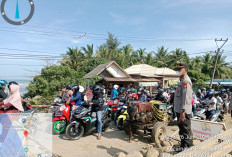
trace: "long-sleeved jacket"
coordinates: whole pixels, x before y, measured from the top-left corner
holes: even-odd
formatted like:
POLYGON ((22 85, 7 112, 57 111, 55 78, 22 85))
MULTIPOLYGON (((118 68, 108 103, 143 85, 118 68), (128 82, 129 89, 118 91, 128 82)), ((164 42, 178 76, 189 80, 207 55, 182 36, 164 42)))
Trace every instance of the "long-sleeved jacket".
POLYGON ((118 96, 118 93, 116 89, 113 89, 111 92, 111 100, 112 100, 118 96))
POLYGON ((75 101, 75 105, 81 105, 82 103, 81 99, 82 101, 81 93, 79 92, 75 93, 74 92, 71 98, 71 101, 75 101))
POLYGON ((174 100, 174 111, 178 113, 181 113, 181 110, 184 109, 185 111, 185 113, 190 114, 192 113, 192 106, 191 102, 192 98, 192 83, 188 75, 186 75, 181 81, 178 85, 177 89, 176 90, 174 100))

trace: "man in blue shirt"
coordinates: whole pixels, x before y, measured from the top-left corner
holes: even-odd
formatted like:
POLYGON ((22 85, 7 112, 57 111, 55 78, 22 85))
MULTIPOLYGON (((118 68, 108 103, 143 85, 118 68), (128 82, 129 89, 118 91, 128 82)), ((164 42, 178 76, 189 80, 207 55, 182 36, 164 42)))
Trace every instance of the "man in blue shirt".
POLYGON ((72 86, 73 94, 70 100, 71 101, 75 101, 75 106, 77 106, 73 108, 75 109, 78 105, 79 107, 82 103, 82 99, 81 94, 79 91, 79 85, 74 85, 72 86))
POLYGON ((111 92, 111 100, 113 100, 113 99, 118 97, 118 94, 117 89, 120 87, 118 85, 114 85, 114 87, 112 91, 111 92))

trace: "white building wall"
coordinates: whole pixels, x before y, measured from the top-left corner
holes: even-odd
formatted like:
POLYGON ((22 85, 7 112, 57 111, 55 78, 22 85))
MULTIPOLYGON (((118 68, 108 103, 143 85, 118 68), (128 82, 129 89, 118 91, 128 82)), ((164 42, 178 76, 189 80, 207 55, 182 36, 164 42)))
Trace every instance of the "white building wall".
POLYGON ((126 77, 128 76, 124 73, 122 73, 124 72, 115 65, 113 63, 111 66, 106 69, 115 77, 126 77))

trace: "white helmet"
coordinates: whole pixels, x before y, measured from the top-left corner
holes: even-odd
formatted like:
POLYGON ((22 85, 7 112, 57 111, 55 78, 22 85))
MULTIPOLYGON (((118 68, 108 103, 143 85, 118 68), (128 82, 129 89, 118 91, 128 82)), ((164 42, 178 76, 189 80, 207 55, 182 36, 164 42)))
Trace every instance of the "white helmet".
POLYGON ((118 85, 114 85, 113 88, 117 90, 119 87, 118 85))
POLYGON ((79 86, 79 92, 83 93, 84 91, 84 87, 80 85, 79 86))

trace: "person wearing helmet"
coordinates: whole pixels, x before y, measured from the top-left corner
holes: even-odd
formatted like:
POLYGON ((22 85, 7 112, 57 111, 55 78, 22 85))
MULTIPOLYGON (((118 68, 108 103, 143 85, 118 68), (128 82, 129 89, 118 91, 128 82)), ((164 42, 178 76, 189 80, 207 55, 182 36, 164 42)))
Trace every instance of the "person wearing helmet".
POLYGON ((9 83, 8 87, 10 95, 9 96, 9 97, 4 100, 2 101, 4 102, 0 102, 0 108, 4 110, 4 113, 16 113, 23 112, 24 110, 22 103, 20 94, 19 89, 19 85, 14 83, 9 83))
POLYGON ((221 89, 221 97, 223 101, 224 104, 225 114, 229 113, 228 112, 228 108, 229 104, 228 99, 228 94, 227 94, 225 89, 223 89, 225 88, 221 89))
POLYGON ((139 87, 138 91, 138 95, 139 97, 138 101, 142 101, 145 102, 146 100, 146 96, 144 92, 144 88, 143 87, 139 87))
POLYGON ((228 89, 227 87, 226 92, 228 96, 228 113, 231 113, 232 116, 231 109, 231 104, 230 106, 231 102, 232 97, 231 99, 231 93, 229 87, 228 89))
POLYGON ((204 95, 201 90, 202 89, 198 89, 196 95, 198 99, 202 99, 204 96, 204 95))
POLYGON ((5 98, 6 100, 7 95, 5 91, 5 89, 7 82, 3 80, 0 80, 0 102, 2 102, 5 98))
POLYGON ((158 90, 158 93, 155 98, 155 100, 161 101, 162 102, 166 102, 166 100, 163 94, 164 90, 165 89, 161 88, 158 90))
POLYGON ((216 108, 217 100, 214 96, 214 93, 211 91, 209 91, 208 94, 208 98, 207 98, 203 101, 208 107, 208 109, 206 113, 206 119, 209 120, 216 112, 216 108))
POLYGON ((113 88, 113 90, 111 92, 111 100, 115 100, 113 99, 118 97, 118 91, 117 91, 119 87, 118 85, 114 85, 113 88))
POLYGON ((170 96, 167 89, 164 89, 163 95, 164 97, 167 101, 170 100, 170 98, 169 100, 170 96))
POLYGON ((207 94, 206 88, 202 88, 202 93, 204 98, 207 94))
POLYGON ((92 112, 96 112, 97 118, 97 129, 98 135, 97 139, 99 140, 101 139, 102 125, 102 119, 103 103, 104 103, 103 98, 103 91, 102 87, 98 85, 94 85, 92 88, 93 98, 92 97, 92 102, 89 104, 92 106, 91 109, 92 112))
POLYGON ((72 85, 71 84, 67 84, 69 85, 65 85, 67 86, 63 89, 62 90, 63 92, 61 96, 62 96, 62 102, 66 103, 69 99, 69 97, 70 99, 73 93, 72 89, 72 85))
POLYGON ((81 95, 81 93, 79 91, 79 85, 73 85, 72 88, 73 93, 71 97, 72 98, 68 98, 70 99, 66 102, 66 104, 70 104, 70 102, 74 101, 75 103, 73 107, 73 111, 74 110, 79 107, 82 103, 81 98, 82 100, 81 95))
POLYGON ((81 93, 82 103, 86 103, 87 101, 87 97, 84 91, 85 91, 84 87, 80 85, 79 88, 79 92, 81 93))

